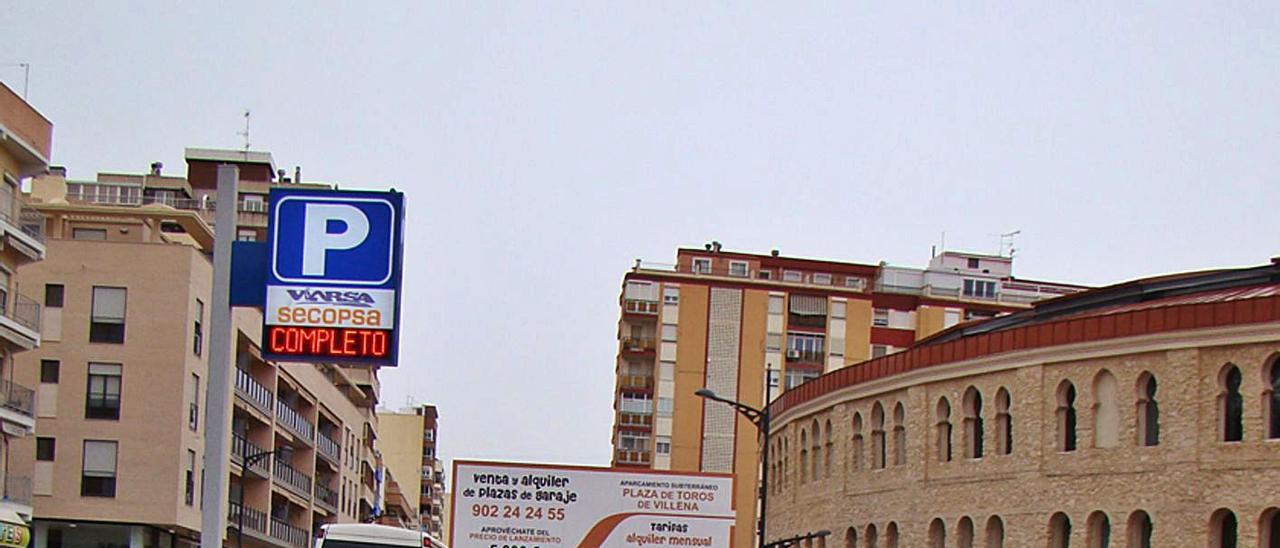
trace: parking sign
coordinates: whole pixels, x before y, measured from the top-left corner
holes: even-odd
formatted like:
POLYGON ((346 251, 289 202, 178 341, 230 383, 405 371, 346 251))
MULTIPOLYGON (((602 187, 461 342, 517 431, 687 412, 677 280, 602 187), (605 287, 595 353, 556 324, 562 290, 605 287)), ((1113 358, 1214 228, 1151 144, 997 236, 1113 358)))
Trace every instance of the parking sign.
POLYGON ((282 188, 273 188, 270 195, 269 222, 269 268, 266 287, 263 340, 269 357, 290 361, 351 362, 395 366, 398 343, 399 303, 403 224, 403 194, 396 192, 328 191, 282 188))

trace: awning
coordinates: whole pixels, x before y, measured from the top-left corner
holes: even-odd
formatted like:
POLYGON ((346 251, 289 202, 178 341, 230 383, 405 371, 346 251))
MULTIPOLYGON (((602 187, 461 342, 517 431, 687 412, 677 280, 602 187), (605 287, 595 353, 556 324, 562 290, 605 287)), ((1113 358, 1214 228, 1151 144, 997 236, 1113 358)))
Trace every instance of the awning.
POLYGON ((822 316, 827 316, 827 300, 824 296, 802 295, 791 295, 789 307, 791 313, 799 315, 822 316))

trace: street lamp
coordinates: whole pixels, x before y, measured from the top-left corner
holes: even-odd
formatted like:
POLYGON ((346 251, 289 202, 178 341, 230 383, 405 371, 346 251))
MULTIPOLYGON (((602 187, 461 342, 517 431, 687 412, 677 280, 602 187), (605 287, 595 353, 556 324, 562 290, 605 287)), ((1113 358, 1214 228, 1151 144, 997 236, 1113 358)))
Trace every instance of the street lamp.
POLYGON ((770 451, 768 447, 770 431, 770 415, 767 405, 762 409, 758 409, 739 402, 720 397, 711 390, 706 388, 702 388, 695 391, 695 395, 707 399, 727 404, 757 427, 763 436, 761 482, 759 488, 760 510, 757 526, 758 547, 762 548, 766 547, 766 520, 768 485, 768 478, 770 451))
POLYGON ((242 536, 244 516, 246 509, 244 504, 245 492, 245 487, 244 476, 248 469, 258 462, 276 454, 280 450, 275 450, 248 454, 248 445, 246 436, 246 441, 242 446, 241 454, 242 468, 239 497, 238 498, 239 510, 237 514, 236 547, 239 548, 242 546, 242 536))

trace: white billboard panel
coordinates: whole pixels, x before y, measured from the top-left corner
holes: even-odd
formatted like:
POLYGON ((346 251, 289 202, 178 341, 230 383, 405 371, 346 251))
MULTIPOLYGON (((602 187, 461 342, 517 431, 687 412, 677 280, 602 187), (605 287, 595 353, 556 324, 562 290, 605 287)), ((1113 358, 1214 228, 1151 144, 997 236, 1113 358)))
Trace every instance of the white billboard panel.
POLYGON ((722 474, 696 474, 603 468, 465 461, 455 461, 450 546, 457 548, 477 547, 486 548, 522 547, 528 548, 662 546, 731 547, 731 529, 734 519, 732 475, 722 474))

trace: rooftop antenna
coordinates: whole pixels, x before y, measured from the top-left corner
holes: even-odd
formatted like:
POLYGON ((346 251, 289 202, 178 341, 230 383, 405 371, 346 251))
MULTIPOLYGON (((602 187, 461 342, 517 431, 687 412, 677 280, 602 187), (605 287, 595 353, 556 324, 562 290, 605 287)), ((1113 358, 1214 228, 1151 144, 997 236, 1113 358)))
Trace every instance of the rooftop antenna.
POLYGON ((244 130, 236 134, 244 138, 244 142, 243 149, 246 154, 250 148, 250 139, 249 126, 251 114, 250 110, 246 108, 243 113, 244 121, 244 130))
POLYGON ((30 72, 30 64, 25 62, 20 62, 16 63, 7 63, 0 66, 18 67, 24 69, 24 78, 22 95, 24 100, 26 100, 28 96, 28 92, 30 72))
POLYGON ((1000 245, 999 256, 1006 256, 1011 259, 1013 258, 1016 252, 1016 249, 1014 245, 1014 238, 1020 234, 1021 230, 1013 230, 1015 231, 1000 234, 1000 245))

